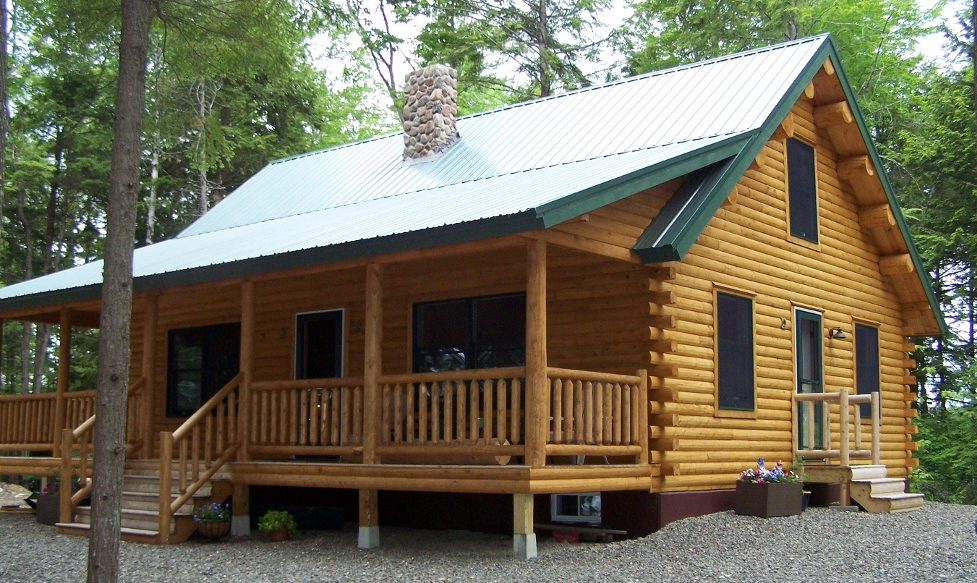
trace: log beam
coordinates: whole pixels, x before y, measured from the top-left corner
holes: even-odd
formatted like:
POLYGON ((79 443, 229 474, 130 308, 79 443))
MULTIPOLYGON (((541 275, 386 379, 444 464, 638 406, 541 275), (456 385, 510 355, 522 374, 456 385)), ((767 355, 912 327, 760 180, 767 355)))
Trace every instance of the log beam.
POLYGON ((734 186, 722 204, 722 207, 727 207, 732 206, 736 204, 738 200, 738 193, 739 195, 738 186, 734 186))
POLYGON ((852 123, 854 118, 850 108, 845 100, 840 102, 831 103, 820 106, 814 108, 814 117, 815 123, 818 127, 825 128, 852 123))
POLYGON ((382 373, 381 361, 382 329, 382 311, 383 295, 382 284, 383 274, 382 265, 374 263, 367 266, 366 283, 365 337, 364 366, 363 463, 368 464, 377 463, 375 451, 377 441, 379 409, 379 387, 378 378, 382 373))
POLYGON ((915 269, 911 255, 907 253, 903 254, 884 256, 880 258, 880 270, 883 275, 901 275, 913 273, 915 269))
POLYGON ((795 124, 794 116, 792 112, 788 112, 776 129, 770 139, 775 141, 779 141, 794 136, 795 124))
POLYGON ((852 181, 875 176, 875 169, 869 156, 853 156, 855 157, 846 158, 839 160, 837 164, 837 169, 839 177, 850 182, 852 181))
POLYGON ((58 355, 55 415, 53 436, 53 457, 61 456, 61 430, 65 429, 66 403, 66 394, 68 390, 70 381, 71 327, 72 320, 70 309, 62 307, 60 313, 60 321, 59 332, 60 338, 58 355))
POLYGON ((815 89, 813 80, 806 85, 804 92, 805 97, 809 99, 813 99, 815 95, 815 89))
POLYGON ((155 412, 154 404, 156 349, 156 336, 158 317, 158 294, 147 294, 143 330, 142 375, 145 379, 145 384, 142 390, 143 410, 144 415, 142 436, 143 446, 141 458, 146 459, 152 458, 153 453, 154 433, 153 420, 155 412))
POLYGON ((876 228, 888 230, 895 226, 896 221, 889 204, 882 204, 862 208, 859 211, 859 223, 864 228, 876 228))
POLYGON ((549 414, 548 384, 547 380, 546 295, 547 253, 545 241, 535 240, 527 243, 526 320, 526 402, 525 410, 526 464, 531 467, 543 467, 545 463, 545 446, 547 439, 547 422, 549 414))
POLYGON ((827 75, 831 76, 835 75, 835 69, 832 62, 831 62, 830 58, 827 58, 824 63, 822 67, 824 71, 827 75))

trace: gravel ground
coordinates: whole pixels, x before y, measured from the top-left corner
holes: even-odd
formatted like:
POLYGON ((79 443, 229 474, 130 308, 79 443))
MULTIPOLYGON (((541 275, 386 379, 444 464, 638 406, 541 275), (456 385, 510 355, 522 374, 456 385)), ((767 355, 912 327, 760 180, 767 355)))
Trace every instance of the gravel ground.
MULTIPOLYGON (((357 550, 355 528, 350 524, 345 531, 304 532, 288 543, 269 543, 257 532, 254 537, 213 542, 195 541, 168 547, 122 543, 121 580, 128 582, 186 582, 467 581, 630 581, 667 582, 725 581, 918 582, 943 581, 977 581, 977 539, 974 528, 977 507, 927 503, 923 509, 905 514, 877 515, 812 508, 800 516, 765 520, 724 512, 677 522, 646 538, 615 543, 564 544, 540 536, 538 560, 521 562, 511 559, 511 537, 454 531, 422 531, 400 528, 381 528, 381 548, 368 551, 357 550)), ((85 580, 86 538, 56 535, 53 528, 36 524, 32 516, 0 514, 0 583, 85 580)))

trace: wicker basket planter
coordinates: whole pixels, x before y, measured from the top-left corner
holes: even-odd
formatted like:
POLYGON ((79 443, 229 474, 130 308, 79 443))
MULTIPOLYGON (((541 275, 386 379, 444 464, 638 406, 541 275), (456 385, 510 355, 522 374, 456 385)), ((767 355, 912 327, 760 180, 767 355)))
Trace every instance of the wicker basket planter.
POLYGON ((802 482, 776 483, 754 483, 743 481, 737 481, 736 487, 735 510, 736 514, 766 518, 784 516, 799 515, 802 511, 803 487, 802 482))
POLYGON ((230 521, 224 520, 199 520, 197 526, 197 532, 202 537, 210 539, 219 539, 224 537, 229 533, 231 526, 230 521))

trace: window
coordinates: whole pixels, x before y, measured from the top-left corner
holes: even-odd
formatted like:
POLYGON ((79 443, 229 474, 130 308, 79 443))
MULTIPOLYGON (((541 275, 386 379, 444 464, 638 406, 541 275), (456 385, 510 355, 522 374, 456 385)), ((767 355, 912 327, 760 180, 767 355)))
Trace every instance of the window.
MULTIPOLYGON (((880 374, 878 329, 871 326, 855 323, 856 390, 857 394, 869 394, 880 390, 880 374)), ((871 404, 861 404, 860 409, 862 418, 871 418, 871 404)))
POLYGON ((814 243, 818 243, 817 190, 816 186, 815 153, 813 147, 796 139, 788 138, 786 142, 787 159, 789 222, 790 234, 814 243))
POLYGON ((342 376, 343 350, 343 310, 332 310, 328 311, 300 314, 296 315, 296 378, 301 379, 334 378, 342 376))
POLYGON ((749 411, 755 411, 755 390, 753 328, 753 299, 721 292, 716 292, 716 337, 718 409, 749 411))
POLYGON ((516 366, 525 365, 525 293, 512 294, 420 303, 414 304, 413 371, 421 372, 516 366))
POLYGON ((596 525, 600 525, 602 517, 601 506, 601 494, 596 492, 574 494, 551 494, 551 521, 561 523, 580 523, 596 525))
POLYGON ((169 337, 166 415, 170 417, 185 417, 193 413, 239 372, 240 336, 240 323, 170 330, 169 337))

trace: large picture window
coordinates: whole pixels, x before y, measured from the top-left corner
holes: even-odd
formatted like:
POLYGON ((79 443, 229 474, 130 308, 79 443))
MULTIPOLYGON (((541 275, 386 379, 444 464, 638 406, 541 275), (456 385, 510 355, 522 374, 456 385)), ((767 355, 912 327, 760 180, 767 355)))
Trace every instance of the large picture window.
POLYGON ((753 300, 749 298, 722 292, 716 292, 716 313, 717 403, 719 409, 745 411, 755 411, 755 394, 753 312, 753 300))
MULTIPOLYGON (((857 394, 869 394, 880 390, 880 373, 878 329, 871 326, 855 323, 856 387, 857 394)), ((871 418, 871 404, 861 404, 860 409, 862 418, 871 418)))
POLYGON ((818 243, 817 193, 816 180, 815 152, 813 147, 799 140, 789 137, 786 141, 787 160, 789 221, 790 234, 808 241, 818 243))
POLYGON ((185 417, 191 415, 214 394, 235 376, 239 371, 240 337, 240 323, 233 323, 210 326, 169 330, 169 338, 166 412, 168 417, 185 417))
POLYGON ((414 305, 413 322, 413 372, 434 372, 450 370, 520 366, 525 365, 525 293, 510 294, 418 303, 414 305))

